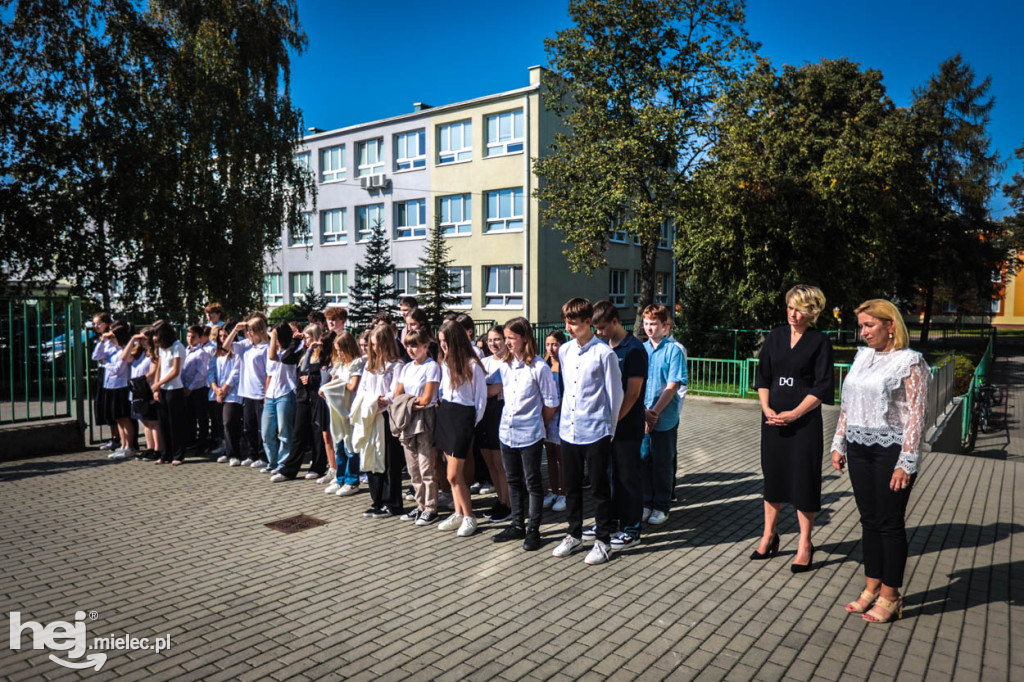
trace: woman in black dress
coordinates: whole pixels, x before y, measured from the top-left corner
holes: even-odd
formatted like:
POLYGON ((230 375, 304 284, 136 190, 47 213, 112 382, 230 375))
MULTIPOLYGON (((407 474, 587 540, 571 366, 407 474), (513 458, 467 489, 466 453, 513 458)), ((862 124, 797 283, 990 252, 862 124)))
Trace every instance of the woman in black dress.
POLYGON ((791 570, 797 574, 811 569, 814 551, 811 535, 815 515, 820 509, 823 445, 823 426, 820 404, 834 404, 833 350, 826 335, 810 327, 824 308, 826 298, 817 287, 798 285, 786 293, 788 325, 771 330, 761 350, 755 383, 762 409, 761 461, 764 479, 764 533, 759 545, 750 557, 754 561, 778 555, 779 539, 776 528, 781 505, 788 502, 797 508, 800 530, 799 546, 791 570))

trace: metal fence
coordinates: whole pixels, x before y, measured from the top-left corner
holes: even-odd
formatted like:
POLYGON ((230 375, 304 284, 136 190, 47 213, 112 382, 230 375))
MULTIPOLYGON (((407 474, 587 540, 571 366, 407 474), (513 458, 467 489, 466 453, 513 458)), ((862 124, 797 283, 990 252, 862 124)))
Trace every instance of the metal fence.
POLYGON ((976 367, 967 390, 963 397, 963 407, 961 427, 961 441, 966 444, 969 439, 971 428, 976 428, 972 423, 974 407, 977 400, 980 386, 987 381, 988 375, 994 355, 995 333, 990 338, 986 349, 976 367))
POLYGON ((86 369, 86 351, 89 333, 83 326, 80 300, 76 297, 33 297, 0 297, 0 424, 7 424, 77 416, 80 421, 85 420, 82 408, 87 394, 83 379, 86 369))

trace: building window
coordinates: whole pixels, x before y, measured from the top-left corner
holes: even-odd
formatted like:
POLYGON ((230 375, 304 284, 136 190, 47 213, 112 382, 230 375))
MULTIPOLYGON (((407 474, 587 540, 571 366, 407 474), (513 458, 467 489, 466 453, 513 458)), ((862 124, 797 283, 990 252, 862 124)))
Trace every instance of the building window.
POLYGON ((505 265, 501 266, 490 266, 486 268, 486 286, 485 307, 521 308, 523 304, 522 283, 522 266, 505 265))
POLYGON ((344 180, 346 176, 346 170, 344 158, 345 145, 336 146, 325 148, 320 150, 320 181, 323 183, 344 180))
POLYGON ((668 273, 660 272, 656 274, 655 296, 654 297, 655 302, 665 305, 667 305, 669 301, 669 281, 670 277, 668 273))
POLYGON ((472 159, 472 130, 471 121, 467 120, 459 122, 438 126, 438 163, 443 164, 461 161, 468 161, 472 159))
POLYGON ((310 169, 311 156, 309 151, 299 153, 294 156, 295 165, 300 168, 308 172, 310 169))
POLYGON ((627 270, 609 270, 609 299, 612 304, 621 307, 626 305, 626 292, 627 270))
POLYGON ((395 271, 395 285, 399 295, 414 295, 420 292, 418 287, 420 274, 420 269, 399 269, 395 271))
POLYGON ((486 117, 486 157, 523 151, 523 110, 518 110, 486 117))
POLYGON ((609 242, 629 244, 630 242, 628 232, 622 228, 622 223, 623 221, 621 217, 616 217, 611 222, 611 228, 609 232, 609 242))
POLYGON ((304 234, 300 235, 296 234, 289 230, 289 247, 306 247, 312 245, 313 241, 312 228, 312 212, 303 212, 301 218, 304 224, 304 234))
POLYGON ((668 220, 661 222, 658 248, 670 250, 674 239, 674 225, 668 220))
POLYGON ((283 304, 282 274, 278 273, 270 273, 265 274, 263 290, 266 304, 269 306, 275 306, 283 304))
POLYGON ((471 194, 444 196, 439 199, 440 227, 441 225, 443 235, 471 234, 471 194))
POLYGON ((426 236, 426 200, 413 200, 395 204, 395 238, 397 239, 426 236))
POLYGON ((634 289, 633 306, 638 308, 640 305, 641 276, 640 270, 634 270, 634 289))
POLYGON ((383 150, 383 138, 377 138, 357 143, 356 147, 357 159, 357 164, 356 176, 360 177, 373 174, 379 174, 384 172, 383 150))
POLYGON ((322 278, 322 285, 321 289, 323 294, 329 303, 343 305, 347 303, 348 299, 348 283, 346 271, 324 271, 321 276, 322 278))
POLYGON ((339 208, 337 209, 330 209, 321 211, 320 215, 321 237, 321 244, 343 244, 347 243, 346 217, 347 212, 345 208, 339 208))
POLYGON ((289 274, 290 298, 290 303, 296 303, 299 295, 303 294, 312 287, 313 277, 312 272, 295 272, 289 274))
POLYGON ((471 267, 453 267, 448 269, 454 291, 452 293, 458 297, 458 301, 453 303, 453 307, 468 308, 472 307, 472 290, 471 267))
POLYGON ((384 204, 375 204, 373 205, 361 206, 357 208, 356 241, 364 241, 369 239, 373 230, 378 224, 383 226, 384 222, 384 204))
POLYGON ((395 135, 395 164, 396 170, 406 170, 424 168, 426 164, 425 145, 425 130, 419 130, 395 135))
POLYGON ((522 188, 516 188, 486 192, 486 205, 487 219, 484 232, 491 232, 514 231, 523 229, 523 193, 522 188))

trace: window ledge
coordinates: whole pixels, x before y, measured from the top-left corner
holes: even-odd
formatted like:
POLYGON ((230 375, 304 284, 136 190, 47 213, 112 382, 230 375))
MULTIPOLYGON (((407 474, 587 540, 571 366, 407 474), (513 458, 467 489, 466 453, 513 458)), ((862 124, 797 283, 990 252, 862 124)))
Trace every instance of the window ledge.
POLYGON ((472 232, 463 232, 461 233, 443 234, 442 236, 445 238, 463 238, 472 237, 472 232))
POLYGON ((470 159, 466 160, 459 160, 447 162, 437 162, 434 167, 445 167, 464 164, 472 163, 474 159, 470 159))
POLYGON ((427 238, 426 235, 422 236, 397 237, 393 241, 399 242, 423 240, 427 238))
POLYGON ((407 173, 427 170, 426 164, 422 167, 405 169, 396 169, 391 172, 394 174, 402 174, 407 173))
POLYGON ((519 310, 523 309, 523 305, 496 305, 493 304, 489 305, 484 305, 482 309, 507 310, 519 310))
POLYGON ((506 152, 490 154, 484 156, 484 160, 489 159, 505 157, 520 155, 524 155, 525 151, 516 151, 512 152, 506 152))
POLYGON ((345 246, 348 245, 348 240, 344 241, 326 242, 321 242, 319 246, 324 247, 345 246))
POLYGON ((347 181, 347 178, 338 178, 340 179, 328 180, 321 180, 319 184, 324 185, 335 184, 339 184, 347 181))
POLYGON ((487 235, 513 234, 522 233, 525 231, 522 227, 518 229, 498 230, 493 230, 485 231, 484 234, 487 235))

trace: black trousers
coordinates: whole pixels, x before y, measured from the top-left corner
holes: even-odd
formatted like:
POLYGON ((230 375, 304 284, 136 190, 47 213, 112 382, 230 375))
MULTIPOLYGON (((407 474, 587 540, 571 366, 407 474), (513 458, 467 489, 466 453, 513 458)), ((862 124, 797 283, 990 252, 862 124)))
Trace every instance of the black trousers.
POLYGON ((609 544, 615 515, 615 507, 612 500, 610 482, 608 474, 611 452, 611 439, 607 436, 595 442, 583 445, 562 441, 563 471, 567 505, 568 533, 579 540, 582 536, 583 518, 583 507, 582 486, 584 463, 589 473, 591 486, 591 493, 596 503, 595 519, 596 527, 596 539, 609 544))
POLYGON ((207 411, 209 416, 211 445, 215 448, 219 446, 220 442, 224 437, 223 418, 223 404, 218 402, 214 399, 207 398, 207 411))
POLYGON ((209 437, 209 410, 207 404, 208 389, 200 388, 190 392, 186 399, 186 409, 189 426, 187 447, 194 453, 198 454, 205 446, 209 437))
POLYGON ((238 403, 232 403, 226 402, 222 404, 222 420, 225 444, 226 455, 230 458, 237 459, 242 459, 241 454, 241 444, 243 413, 243 405, 238 403))
POLYGON ((265 456, 262 440, 261 429, 261 423, 263 407, 263 400, 243 398, 243 424, 242 429, 244 458, 249 458, 255 460, 263 460, 265 456))
POLYGON ((545 441, 541 440, 529 446, 518 448, 512 448, 502 443, 500 447, 509 490, 510 504, 514 517, 514 525, 531 530, 539 530, 542 519, 544 493, 543 480, 541 469, 541 455, 545 441), (528 513, 528 524, 523 525, 528 513))
POLYGON ((615 515, 623 531, 639 540, 641 532, 643 507, 643 495, 641 473, 641 441, 623 440, 618 438, 611 442, 612 456, 612 486, 615 515))
POLYGON ((898 443, 885 448, 879 445, 867 446, 849 442, 847 455, 850 476, 858 509, 860 513, 863 536, 862 542, 865 577, 881 580, 888 587, 898 588, 903 584, 908 544, 905 529, 905 513, 908 500, 917 474, 911 475, 908 487, 895 493, 889 487, 901 448, 898 443))
POLYGON ((169 389, 159 388, 160 399, 157 405, 161 445, 161 460, 166 461, 184 461, 188 437, 188 426, 186 403, 183 389, 169 389))
POLYGON ((293 419, 291 448, 288 458, 281 469, 280 473, 289 478, 295 479, 304 462, 312 454, 313 463, 310 470, 321 475, 326 472, 326 456, 323 462, 323 469, 316 469, 317 461, 315 441, 318 437, 322 441, 322 434, 319 430, 314 428, 313 418, 316 405, 297 401, 293 419))
POLYGON ((398 438, 392 435, 390 428, 390 418, 388 413, 384 411, 385 429, 385 471, 381 473, 367 473, 370 494, 373 506, 378 507, 388 506, 393 512, 398 513, 404 512, 404 503, 402 493, 402 470, 405 463, 404 451, 398 438))

